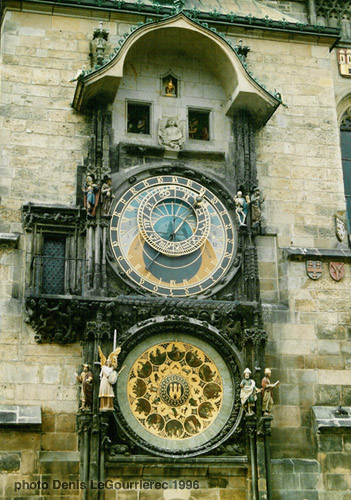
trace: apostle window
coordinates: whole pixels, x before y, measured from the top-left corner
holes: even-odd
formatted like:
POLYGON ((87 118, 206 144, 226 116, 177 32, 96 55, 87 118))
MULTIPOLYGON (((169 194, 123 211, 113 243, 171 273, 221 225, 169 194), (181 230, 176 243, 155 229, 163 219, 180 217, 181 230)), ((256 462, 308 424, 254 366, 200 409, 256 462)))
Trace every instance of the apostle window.
POLYGON ((127 133, 150 135, 150 111, 151 107, 150 104, 133 102, 127 102, 127 133))
POLYGON ((194 140, 209 141, 210 137, 210 111, 206 110, 192 109, 188 109, 188 123, 189 139, 194 140))

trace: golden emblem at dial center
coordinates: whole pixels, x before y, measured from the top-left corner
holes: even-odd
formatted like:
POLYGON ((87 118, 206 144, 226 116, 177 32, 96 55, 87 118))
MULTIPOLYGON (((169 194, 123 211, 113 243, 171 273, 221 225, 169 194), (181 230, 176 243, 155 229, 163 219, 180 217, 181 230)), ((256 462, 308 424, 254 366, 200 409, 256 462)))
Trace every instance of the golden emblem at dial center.
POLYGON ((180 342, 166 342, 152 347, 143 352, 134 363, 128 377, 128 401, 134 416, 142 426, 150 432, 166 439, 186 439, 199 434, 209 427, 215 419, 221 409, 223 394, 223 385, 221 377, 216 366, 203 350, 188 343, 180 342))

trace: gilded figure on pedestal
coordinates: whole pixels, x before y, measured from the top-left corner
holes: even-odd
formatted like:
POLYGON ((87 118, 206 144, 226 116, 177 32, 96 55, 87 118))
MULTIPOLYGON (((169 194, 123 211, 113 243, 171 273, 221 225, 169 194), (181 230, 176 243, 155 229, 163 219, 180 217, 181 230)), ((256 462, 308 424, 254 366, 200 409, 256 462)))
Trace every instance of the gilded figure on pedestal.
POLYGON ((114 393, 113 386, 116 382, 119 374, 124 367, 117 373, 116 369, 118 356, 121 351, 120 347, 116 348, 113 352, 111 352, 107 359, 106 359, 99 345, 98 349, 100 358, 101 369, 100 374, 99 401, 100 401, 99 405, 100 411, 113 411, 114 407, 114 393))
POLYGON ((271 370, 267 367, 264 372, 264 376, 261 381, 262 395, 262 411, 264 416, 271 415, 273 407, 273 400, 272 393, 274 388, 278 386, 280 382, 278 381, 272 385, 270 380, 271 374, 271 370))
POLYGON ((246 368, 243 373, 244 373, 244 378, 240 384, 241 390, 240 395, 242 407, 244 408, 248 416, 254 415, 254 409, 257 398, 257 393, 261 392, 261 389, 257 389, 256 385, 254 380, 250 378, 251 372, 249 368, 246 368))
POLYGON ((81 384, 81 393, 80 397, 81 403, 80 410, 92 410, 93 394, 93 375, 90 369, 90 365, 86 363, 81 366, 83 366, 83 370, 80 375, 75 373, 77 381, 81 384))

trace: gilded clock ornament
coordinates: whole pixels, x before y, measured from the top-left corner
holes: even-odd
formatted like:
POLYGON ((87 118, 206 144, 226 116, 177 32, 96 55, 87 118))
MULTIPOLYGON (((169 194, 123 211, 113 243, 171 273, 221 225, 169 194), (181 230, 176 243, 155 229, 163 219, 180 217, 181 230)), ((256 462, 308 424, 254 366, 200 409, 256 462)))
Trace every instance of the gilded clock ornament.
POLYGON ((138 219, 139 229, 146 242, 154 249, 163 254, 170 256, 180 256, 186 254, 192 253, 203 245, 207 239, 210 231, 210 217, 207 208, 198 203, 197 197, 192 191, 182 186, 165 185, 155 193, 151 191, 144 199, 138 211, 138 219))
POLYGON ((227 273, 233 261, 236 245, 235 227, 228 211, 220 199, 211 191, 196 181, 174 175, 163 175, 142 180, 130 187, 117 202, 111 218, 110 238, 113 254, 121 271, 133 282, 144 290, 164 296, 184 297, 203 293, 218 283, 227 273))
POLYGON ((239 353, 232 344, 228 344, 217 329, 204 322, 190 318, 169 315, 154 317, 137 324, 128 330, 126 339, 122 345, 123 357, 122 362, 126 367, 117 381, 115 412, 116 422, 123 433, 133 442, 143 449, 161 456, 171 457, 180 456, 197 456, 217 447, 232 435, 238 427, 243 411, 240 404, 240 367, 239 353))
POLYGON ((128 398, 131 411, 139 423, 148 431, 165 439, 186 439, 198 434, 211 425, 219 413, 222 404, 223 394, 223 383, 218 369, 210 357, 201 349, 186 342, 165 342, 148 349, 141 354, 133 365, 128 378, 128 398))

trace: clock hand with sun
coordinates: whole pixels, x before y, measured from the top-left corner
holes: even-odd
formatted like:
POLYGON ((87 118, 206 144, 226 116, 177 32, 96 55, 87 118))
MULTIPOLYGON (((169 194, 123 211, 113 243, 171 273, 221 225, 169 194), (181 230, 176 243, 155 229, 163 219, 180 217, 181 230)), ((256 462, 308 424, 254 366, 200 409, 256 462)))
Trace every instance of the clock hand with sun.
MULTIPOLYGON (((185 216, 185 217, 181 219, 181 223, 178 226, 176 230, 175 227, 175 222, 176 216, 173 217, 173 222, 172 220, 173 226, 173 232, 169 235, 168 240, 169 241, 174 241, 175 237, 176 234, 183 225, 186 220, 187 219, 194 213, 190 212, 185 216)), ((157 253, 150 263, 146 266, 145 267, 146 270, 149 270, 152 265, 161 253, 161 251, 158 251, 157 253)))

